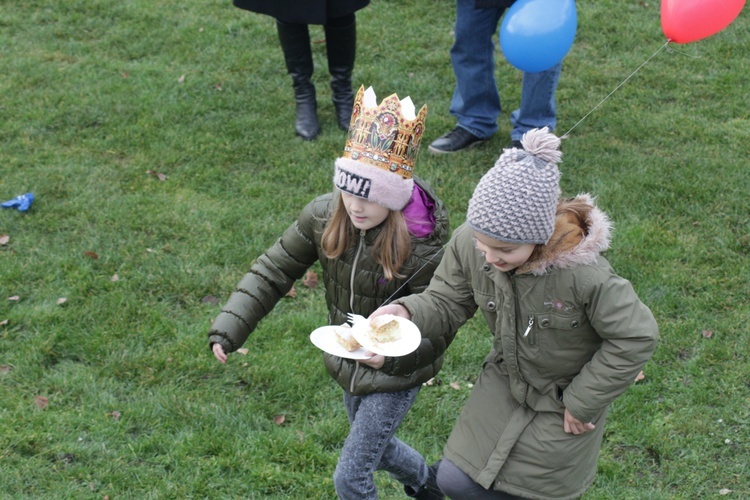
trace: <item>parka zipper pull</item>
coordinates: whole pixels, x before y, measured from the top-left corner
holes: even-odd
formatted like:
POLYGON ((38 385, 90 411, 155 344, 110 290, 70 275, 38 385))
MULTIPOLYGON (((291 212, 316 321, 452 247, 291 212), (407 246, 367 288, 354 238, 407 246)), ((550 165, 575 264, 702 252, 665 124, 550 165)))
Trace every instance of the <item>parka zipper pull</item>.
POLYGON ((533 317, 530 317, 529 319, 528 326, 524 334, 523 335, 524 338, 527 337, 534 323, 534 321, 533 317))

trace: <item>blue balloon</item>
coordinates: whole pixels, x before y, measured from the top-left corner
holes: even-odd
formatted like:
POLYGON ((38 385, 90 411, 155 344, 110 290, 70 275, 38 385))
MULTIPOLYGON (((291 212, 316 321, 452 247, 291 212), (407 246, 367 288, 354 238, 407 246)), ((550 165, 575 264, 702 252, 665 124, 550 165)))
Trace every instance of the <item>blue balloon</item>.
POLYGON ((518 0, 508 10, 501 24, 500 35, 500 45, 504 55, 510 64, 525 72, 540 72, 551 68, 561 61, 572 46, 577 26, 577 12, 574 0, 518 0))

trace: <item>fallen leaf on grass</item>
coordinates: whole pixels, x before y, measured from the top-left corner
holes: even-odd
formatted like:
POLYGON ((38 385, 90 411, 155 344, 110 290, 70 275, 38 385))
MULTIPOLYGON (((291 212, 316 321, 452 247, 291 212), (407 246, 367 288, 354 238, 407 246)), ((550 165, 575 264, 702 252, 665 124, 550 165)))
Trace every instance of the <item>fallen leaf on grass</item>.
POLYGON ((293 286, 286 295, 287 297, 296 298, 297 294, 293 286))
POLYGON ((46 409, 49 403, 49 399, 43 396, 35 396, 34 398, 34 402, 37 407, 38 408, 42 410, 46 409))
POLYGON ((12 301, 18 301, 20 300, 20 296, 16 296, 18 295, 9 297, 8 298, 7 300, 12 301))
POLYGON ((164 181, 168 178, 165 174, 150 170, 148 170, 145 172, 153 177, 157 178, 161 181, 164 181))
POLYGON ((643 371, 640 371, 636 377, 635 380, 635 382, 637 382, 645 379, 645 375, 643 371))
POLYGON ((725 488, 724 488, 719 491, 720 495, 726 495, 732 493, 732 490, 725 488))
POLYGON ((316 288, 318 284, 318 274, 312 271, 308 271, 302 281, 302 284, 312 289, 316 288))
POLYGON ((219 303, 219 299, 214 296, 210 295, 202 298, 201 301, 203 303, 208 303, 216 305, 220 304, 219 303))
POLYGON ((0 367, 0 375, 3 375, 8 374, 12 369, 13 371, 13 367, 8 365, 3 365, 1 366, 0 367))
POLYGON ((450 387, 456 390, 460 390, 461 389, 460 385, 456 382, 452 382, 448 385, 450 385, 450 387))
POLYGON ((185 73, 178 78, 178 83, 182 84, 185 80, 186 76, 185 73))
POLYGON ((61 305, 67 302, 67 298, 63 297, 59 298, 58 298, 56 303, 58 304, 56 305, 61 305))
POLYGON ((223 90, 222 85, 221 83, 217 83, 215 87, 217 91, 221 91, 223 90))
POLYGON ((6 245, 9 241, 10 237, 6 234, 2 234, 1 236, 0 234, 0 245, 6 245))
POLYGON ((120 419, 121 415, 122 414, 118 411, 114 411, 107 413, 107 416, 111 417, 114 421, 118 421, 120 419))
POLYGON ((97 260, 99 257, 97 253, 93 251, 83 251, 84 255, 95 260, 97 260))
POLYGON ((243 355, 247 355, 249 351, 247 348, 238 348, 236 352, 243 355))
POLYGON ((703 330, 701 333, 702 337, 707 339, 712 337, 713 333, 711 330, 703 330))
POLYGON ((115 282, 119 281, 119 277, 118 274, 114 274, 110 279, 111 282, 115 282))
POLYGON ((9 324, 9 320, 5 319, 5 320, 0 321, 0 326, 7 326, 9 324))
POLYGON ((280 425, 284 423, 285 421, 285 415, 281 414, 274 416, 274 422, 276 425, 280 425))

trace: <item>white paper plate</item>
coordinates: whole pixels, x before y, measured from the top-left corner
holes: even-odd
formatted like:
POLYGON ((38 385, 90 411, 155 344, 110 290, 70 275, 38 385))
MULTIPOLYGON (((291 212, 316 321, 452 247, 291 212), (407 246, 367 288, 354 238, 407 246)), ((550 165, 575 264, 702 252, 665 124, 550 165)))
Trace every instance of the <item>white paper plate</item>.
POLYGON ((369 359, 372 355, 366 355, 367 350, 362 348, 352 351, 347 351, 336 339, 335 328, 343 328, 340 326, 331 325, 318 328, 310 334, 310 339, 313 344, 320 349, 328 353, 344 358, 355 359, 369 359))
POLYGON ((400 338, 392 342, 382 343, 375 341, 371 338, 371 331, 369 321, 358 321, 352 328, 352 334, 357 341, 367 350, 381 355, 394 357, 403 356, 412 352, 417 349, 421 341, 421 334, 418 328, 414 323, 407 319, 393 315, 387 315, 391 319, 396 319, 399 323, 400 338))

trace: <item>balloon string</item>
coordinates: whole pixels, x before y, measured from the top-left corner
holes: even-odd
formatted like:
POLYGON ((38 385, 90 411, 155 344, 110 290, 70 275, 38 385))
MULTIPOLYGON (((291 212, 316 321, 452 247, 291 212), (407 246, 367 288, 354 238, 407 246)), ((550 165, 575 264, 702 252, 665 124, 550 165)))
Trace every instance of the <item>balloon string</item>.
POLYGON ((592 113, 599 107, 609 98, 620 88, 644 66, 669 44, 672 41, 668 39, 666 43, 662 46, 635 70, 613 90, 583 117, 560 138, 564 139, 567 138, 570 132, 574 129, 588 117, 592 113))

